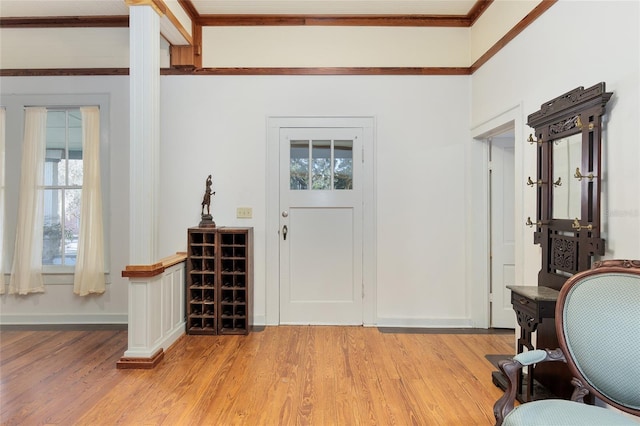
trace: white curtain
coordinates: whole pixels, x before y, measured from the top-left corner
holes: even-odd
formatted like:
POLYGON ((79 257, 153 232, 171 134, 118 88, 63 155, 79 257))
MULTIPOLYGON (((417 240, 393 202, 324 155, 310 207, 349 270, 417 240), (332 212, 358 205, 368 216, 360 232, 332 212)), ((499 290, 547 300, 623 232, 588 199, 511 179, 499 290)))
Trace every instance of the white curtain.
POLYGON ((43 227, 43 209, 44 201, 43 196, 44 156, 45 152, 47 112, 46 108, 39 108, 34 107, 25 109, 24 139, 22 149, 21 176, 18 209, 18 216, 14 256, 9 285, 9 293, 23 295, 36 292, 44 292, 42 273, 43 227))
POLYGON ((0 108, 0 294, 5 294, 4 263, 3 248, 4 234, 4 202, 5 180, 5 156, 6 112, 6 108, 0 108))
POLYGON ((83 296, 94 293, 105 293, 104 246, 100 169, 100 113, 98 107, 81 107, 82 119, 83 145, 83 180, 81 200, 80 227, 74 279, 74 293, 83 296))

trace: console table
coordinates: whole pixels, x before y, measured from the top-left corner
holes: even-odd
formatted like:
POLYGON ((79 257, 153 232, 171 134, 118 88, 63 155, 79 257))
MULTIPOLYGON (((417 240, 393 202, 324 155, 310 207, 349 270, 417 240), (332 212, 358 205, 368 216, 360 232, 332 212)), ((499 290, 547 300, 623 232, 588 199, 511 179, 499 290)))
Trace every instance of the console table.
MULTIPOLYGON (((534 350, 531 338, 532 333, 536 331, 537 326, 546 318, 554 318, 555 314, 555 307, 559 291, 551 288, 540 286, 524 286, 508 285, 507 288, 511 290, 511 302, 516 313, 517 321, 521 329, 520 337, 517 341, 517 353, 522 353, 525 347, 529 350, 534 350)), ((526 396, 521 392, 524 384, 522 371, 518 378, 518 399, 522 402, 531 401, 533 396, 534 378, 534 366, 528 366, 528 379, 526 385, 526 396)), ((496 377, 496 373, 501 376, 501 372, 494 372, 494 383, 502 388, 498 382, 503 377, 496 377)))

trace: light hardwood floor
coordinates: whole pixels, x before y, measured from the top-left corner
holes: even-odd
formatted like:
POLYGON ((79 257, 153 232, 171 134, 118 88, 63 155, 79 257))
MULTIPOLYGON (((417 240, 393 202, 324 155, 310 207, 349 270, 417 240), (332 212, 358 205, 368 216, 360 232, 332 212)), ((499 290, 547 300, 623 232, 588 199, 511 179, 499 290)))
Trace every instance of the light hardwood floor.
POLYGON ((117 370, 115 363, 126 351, 127 333, 123 330, 45 330, 33 331, 2 329, 0 339, 0 424, 5 425, 322 425, 493 425, 492 405, 502 392, 491 383, 492 366, 484 355, 513 353, 514 337, 512 333, 484 334, 390 333, 373 328, 318 326, 279 326, 252 332, 247 336, 184 336, 168 350, 163 361, 154 370, 117 370))

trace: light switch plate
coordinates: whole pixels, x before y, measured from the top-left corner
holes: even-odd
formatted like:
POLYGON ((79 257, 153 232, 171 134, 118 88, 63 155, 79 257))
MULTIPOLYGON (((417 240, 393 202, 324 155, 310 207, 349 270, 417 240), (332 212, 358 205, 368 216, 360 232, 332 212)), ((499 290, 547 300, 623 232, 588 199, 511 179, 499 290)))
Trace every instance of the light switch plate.
POLYGON ((252 208, 250 207, 238 207, 237 210, 237 218, 247 219, 252 218, 252 208))

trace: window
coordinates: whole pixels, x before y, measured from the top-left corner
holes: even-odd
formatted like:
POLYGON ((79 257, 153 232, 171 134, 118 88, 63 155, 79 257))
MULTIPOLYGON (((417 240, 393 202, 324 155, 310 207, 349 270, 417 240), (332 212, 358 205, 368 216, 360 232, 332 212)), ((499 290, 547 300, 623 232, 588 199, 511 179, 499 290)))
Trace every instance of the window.
MULTIPOLYGON (((109 217, 102 212, 109 211, 110 194, 109 189, 110 152, 109 141, 111 131, 110 120, 109 94, 77 94, 33 95, 2 95, 3 105, 6 109, 5 205, 4 250, 1 259, 5 274, 10 273, 17 258, 32 259, 32 255, 18 254, 16 243, 25 239, 18 231, 26 227, 25 215, 32 225, 37 223, 37 243, 28 242, 36 250, 24 250, 37 256, 37 266, 34 270, 42 276, 45 287, 49 285, 73 285, 79 270, 86 271, 87 267, 80 267, 83 235, 88 236, 90 246, 84 251, 97 258, 95 245, 100 239, 78 227, 96 226, 99 213, 104 264, 103 276, 108 280, 109 250, 109 217), (38 131, 39 145, 37 156, 27 155, 38 161, 23 167, 27 113, 30 108, 44 108, 43 123, 38 131), (20 205, 25 193, 22 187, 23 170, 37 170, 38 180, 30 184, 36 192, 33 199, 38 201, 37 220, 20 212, 20 205), (84 202, 88 202, 91 213, 85 214, 79 213, 85 209, 84 202), (93 182, 100 181, 100 189, 96 190, 93 182), (89 222, 82 223, 82 217, 93 219, 89 222)), ((28 205, 27 212, 34 212, 34 208, 28 205)), ((29 276, 20 282, 32 282, 29 276)), ((118 129, 118 134, 123 136, 127 133, 118 129)), ((117 193, 122 200, 127 197, 117 193)), ((85 282, 95 282, 92 278, 85 282)), ((27 292, 31 291, 30 283, 27 292)))
POLYGON ((46 143, 44 171, 44 203, 43 246, 42 261, 43 265, 56 265, 71 266, 75 265, 77 252, 81 204, 81 194, 83 179, 82 126, 81 112, 78 107, 68 109, 51 109, 47 111, 46 143))
POLYGON ((290 189, 295 190, 348 190, 353 189, 353 140, 292 140, 290 146, 290 189))

